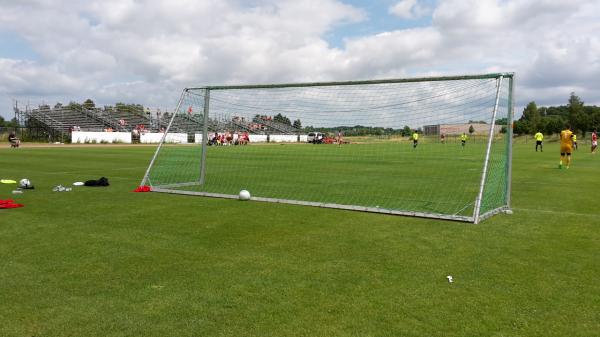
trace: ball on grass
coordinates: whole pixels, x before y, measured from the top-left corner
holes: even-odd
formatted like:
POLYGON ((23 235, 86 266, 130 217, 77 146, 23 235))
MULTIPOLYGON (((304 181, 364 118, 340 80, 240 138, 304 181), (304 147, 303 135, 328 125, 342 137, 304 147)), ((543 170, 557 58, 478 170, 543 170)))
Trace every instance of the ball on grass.
POLYGON ((246 201, 246 200, 250 200, 251 196, 250 192, 246 190, 241 190, 239 193, 239 200, 246 201))
POLYGON ((31 183, 28 179, 24 178, 19 181, 19 187, 24 188, 29 188, 31 187, 31 183))

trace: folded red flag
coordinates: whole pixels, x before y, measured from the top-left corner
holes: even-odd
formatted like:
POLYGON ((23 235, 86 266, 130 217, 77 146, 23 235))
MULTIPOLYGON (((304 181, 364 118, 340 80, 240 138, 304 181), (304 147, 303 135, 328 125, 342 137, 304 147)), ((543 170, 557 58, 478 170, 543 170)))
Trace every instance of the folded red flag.
POLYGON ((136 192, 151 192, 151 187, 149 186, 143 185, 145 186, 139 186, 133 191, 136 192))
POLYGON ((0 200, 0 205, 5 204, 10 204, 15 202, 11 199, 6 199, 8 200, 0 200))

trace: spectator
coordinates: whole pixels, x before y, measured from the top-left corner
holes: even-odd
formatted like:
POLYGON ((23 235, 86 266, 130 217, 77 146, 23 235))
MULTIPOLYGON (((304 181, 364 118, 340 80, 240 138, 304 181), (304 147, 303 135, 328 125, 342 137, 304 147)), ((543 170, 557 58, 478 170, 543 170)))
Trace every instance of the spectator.
POLYGON ((20 141, 16 136, 14 132, 11 132, 8 137, 8 140, 11 145, 11 148, 18 148, 20 145, 20 141))

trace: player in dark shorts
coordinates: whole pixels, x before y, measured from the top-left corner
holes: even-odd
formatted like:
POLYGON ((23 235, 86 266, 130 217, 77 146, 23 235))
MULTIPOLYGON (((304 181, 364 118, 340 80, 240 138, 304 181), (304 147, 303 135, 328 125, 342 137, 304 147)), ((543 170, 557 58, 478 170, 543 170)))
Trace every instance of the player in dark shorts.
POLYGON ((538 151, 538 147, 540 147, 542 153, 543 151, 543 138, 544 138, 543 134, 539 131, 534 135, 534 137, 536 141, 536 145, 535 149, 536 153, 538 151))
POLYGON ((418 141, 419 135, 417 131, 415 131, 412 136, 413 142, 413 148, 416 148, 418 144, 418 141))

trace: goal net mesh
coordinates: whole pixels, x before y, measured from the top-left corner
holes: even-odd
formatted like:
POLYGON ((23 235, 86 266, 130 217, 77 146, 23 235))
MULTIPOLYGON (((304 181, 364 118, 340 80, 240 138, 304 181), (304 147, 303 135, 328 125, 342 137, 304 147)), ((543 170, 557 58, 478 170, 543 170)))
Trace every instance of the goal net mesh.
POLYGON ((254 200, 270 201, 470 221, 508 207, 510 158, 511 90, 512 76, 484 75, 462 78, 440 79, 426 79, 231 87, 212 87, 184 90, 175 113, 163 117, 168 121, 163 139, 149 167, 143 183, 151 186, 154 191, 235 198, 242 189, 249 190, 254 200), (415 132, 418 136, 416 143, 413 138, 415 132))

